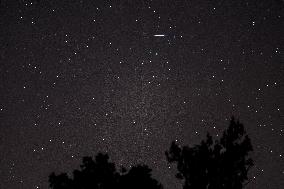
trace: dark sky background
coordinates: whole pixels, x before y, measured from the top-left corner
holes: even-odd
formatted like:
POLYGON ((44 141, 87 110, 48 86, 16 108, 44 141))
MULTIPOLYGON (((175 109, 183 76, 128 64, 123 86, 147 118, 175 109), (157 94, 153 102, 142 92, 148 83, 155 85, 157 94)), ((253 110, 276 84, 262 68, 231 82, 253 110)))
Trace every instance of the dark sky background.
POLYGON ((127 0, 123 1, 93 0, 2 0, 0 7, 0 178, 0 188, 13 189, 48 189, 48 175, 52 172, 70 172, 80 166, 82 156, 94 155, 98 152, 107 152, 116 164, 129 167, 138 163, 145 163, 153 169, 154 177, 161 181, 167 189, 179 189, 181 185, 174 177, 176 169, 174 165, 169 165, 164 154, 174 139, 181 145, 193 145, 199 143, 209 131, 217 140, 227 126, 232 115, 240 119, 252 140, 254 151, 252 156, 256 164, 249 174, 250 182, 246 189, 277 189, 284 188, 284 126, 283 112, 284 98, 283 92, 284 58, 284 4, 282 0, 222 0, 218 1, 202 0, 149 1, 143 0, 127 0))

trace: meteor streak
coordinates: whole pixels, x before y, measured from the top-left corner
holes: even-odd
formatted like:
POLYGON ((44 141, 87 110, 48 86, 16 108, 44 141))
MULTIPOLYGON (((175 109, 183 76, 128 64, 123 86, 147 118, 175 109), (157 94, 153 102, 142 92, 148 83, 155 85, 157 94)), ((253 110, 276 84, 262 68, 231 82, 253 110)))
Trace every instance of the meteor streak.
POLYGON ((165 35, 163 34, 158 34, 154 35, 154 37, 165 37, 165 35))

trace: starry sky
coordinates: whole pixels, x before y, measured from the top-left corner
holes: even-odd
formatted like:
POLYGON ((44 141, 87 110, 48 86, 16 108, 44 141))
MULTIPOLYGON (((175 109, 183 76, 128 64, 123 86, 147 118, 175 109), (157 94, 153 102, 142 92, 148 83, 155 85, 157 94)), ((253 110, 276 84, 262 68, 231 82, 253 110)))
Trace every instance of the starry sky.
POLYGON ((153 169, 154 176, 168 189, 181 188, 181 183, 174 178, 176 167, 167 163, 164 153, 175 139, 181 145, 197 145, 205 136, 207 131, 218 139, 226 128, 232 115, 240 119, 252 141, 254 149, 252 156, 256 164, 249 174, 249 183, 246 189, 278 189, 284 187, 284 126, 283 111, 284 99, 283 95, 284 69, 284 2, 280 0, 223 0, 219 1, 201 0, 94 0, 1 0, 0 8, 0 188, 21 189, 48 189, 48 175, 52 172, 70 172, 79 167, 82 157, 94 155, 99 152, 107 152, 118 166, 130 167, 139 163, 145 163, 153 169))

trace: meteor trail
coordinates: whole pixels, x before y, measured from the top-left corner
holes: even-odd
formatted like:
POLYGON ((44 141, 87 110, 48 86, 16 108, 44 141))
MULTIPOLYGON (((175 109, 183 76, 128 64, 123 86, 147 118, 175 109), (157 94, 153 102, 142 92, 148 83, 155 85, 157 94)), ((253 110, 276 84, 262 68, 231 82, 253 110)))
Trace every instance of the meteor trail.
POLYGON ((154 35, 154 37, 165 37, 165 35, 163 34, 158 34, 154 35))

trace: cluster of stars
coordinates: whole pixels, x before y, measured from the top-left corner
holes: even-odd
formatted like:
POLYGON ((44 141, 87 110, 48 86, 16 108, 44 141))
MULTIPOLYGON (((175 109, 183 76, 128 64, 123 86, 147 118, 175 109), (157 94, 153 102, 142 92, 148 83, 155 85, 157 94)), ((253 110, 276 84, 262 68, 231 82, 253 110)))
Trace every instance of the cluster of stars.
POLYGON ((253 6, 250 2, 242 2, 237 5, 232 2, 225 4, 220 3, 204 4, 194 1, 189 4, 180 1, 162 4, 150 1, 121 3, 109 1, 99 3, 86 0, 75 2, 63 2, 19 1, 15 9, 7 3, 3 3, 1 8, 6 11, 0 21, 7 31, 0 34, 4 44, 0 52, 1 91, 0 116, 2 124, 0 140, 4 147, 3 170, 9 172, 8 176, 0 173, 0 188, 47 188, 47 179, 49 172, 69 170, 78 165, 82 156, 101 151, 108 152, 117 164, 131 167, 137 163, 143 162, 149 165, 167 188, 179 188, 174 181, 174 167, 166 162, 164 155, 172 140, 182 144, 195 144, 200 142, 208 130, 214 137, 219 138, 229 121, 228 117, 236 115, 245 126, 256 148, 254 153, 260 155, 255 159, 256 168, 252 170, 250 188, 261 188, 271 181, 266 178, 270 175, 279 175, 273 180, 275 189, 281 184, 284 173, 283 147, 278 143, 283 143, 283 106, 281 96, 283 50, 279 39, 284 29, 275 30, 275 26, 280 26, 283 12, 279 11, 283 5, 266 8, 253 6), (63 162, 67 157, 68 161, 59 167, 57 162, 63 162), (50 169, 41 166, 48 164, 50 169), (245 16, 252 12, 252 16, 245 16), (240 13, 234 14, 239 9, 240 13))

